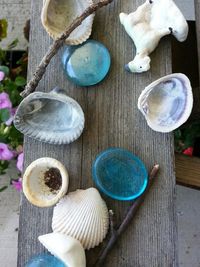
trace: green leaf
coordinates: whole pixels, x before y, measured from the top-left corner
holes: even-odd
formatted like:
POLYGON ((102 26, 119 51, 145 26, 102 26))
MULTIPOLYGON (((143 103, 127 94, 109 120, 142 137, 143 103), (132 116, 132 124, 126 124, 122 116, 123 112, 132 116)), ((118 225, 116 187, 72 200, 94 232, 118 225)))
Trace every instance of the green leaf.
POLYGON ((16 39, 11 43, 9 44, 7 49, 10 50, 11 50, 16 47, 19 41, 20 40, 16 39))
POLYGON ((3 50, 0 48, 0 64, 5 64, 6 62, 6 58, 7 52, 3 50))
POLYGON ((26 83, 26 79, 23 77, 22 76, 18 76, 17 78, 16 76, 15 83, 17 86, 24 86, 26 83))
POLYGON ((0 192, 2 192, 6 189, 7 189, 8 186, 4 186, 0 188, 0 192))
POLYGON ((5 38, 7 37, 7 30, 8 24, 6 20, 7 19, 0 19, 0 41, 5 38))
POLYGON ((9 68, 6 66, 0 66, 0 71, 4 72, 7 77, 9 74, 9 68))
POLYGON ((10 117, 10 113, 8 109, 4 108, 6 109, 1 109, 0 112, 0 118, 2 122, 6 122, 10 117))

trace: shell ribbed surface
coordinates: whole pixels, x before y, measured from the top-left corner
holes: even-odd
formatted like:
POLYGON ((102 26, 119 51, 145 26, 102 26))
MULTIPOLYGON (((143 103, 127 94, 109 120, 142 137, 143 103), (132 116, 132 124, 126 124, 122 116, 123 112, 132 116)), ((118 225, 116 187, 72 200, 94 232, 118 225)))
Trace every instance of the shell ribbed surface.
POLYGON ((90 188, 86 190, 78 190, 74 192, 70 193, 62 199, 60 201, 56 206, 53 213, 52 228, 54 232, 62 233, 71 236, 80 241, 84 248, 87 249, 93 248, 101 243, 105 237, 108 231, 109 225, 109 220, 108 211, 107 207, 105 203, 102 199, 98 191, 94 188, 90 188))

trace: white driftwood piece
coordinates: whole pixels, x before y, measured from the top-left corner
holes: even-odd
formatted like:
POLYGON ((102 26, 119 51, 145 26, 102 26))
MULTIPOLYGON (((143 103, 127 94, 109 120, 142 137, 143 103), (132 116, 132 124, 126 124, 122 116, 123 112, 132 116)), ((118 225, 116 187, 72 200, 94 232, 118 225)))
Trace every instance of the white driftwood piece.
POLYGON ((171 33, 178 41, 182 42, 186 40, 188 33, 188 25, 183 15, 179 9, 176 5, 172 0, 147 0, 143 5, 139 6, 135 12, 128 14, 124 13, 120 13, 120 21, 124 28, 135 44, 136 48, 136 55, 134 59, 128 63, 125 67, 128 71, 141 73, 150 70, 150 60, 149 54, 154 51, 162 37, 171 33))

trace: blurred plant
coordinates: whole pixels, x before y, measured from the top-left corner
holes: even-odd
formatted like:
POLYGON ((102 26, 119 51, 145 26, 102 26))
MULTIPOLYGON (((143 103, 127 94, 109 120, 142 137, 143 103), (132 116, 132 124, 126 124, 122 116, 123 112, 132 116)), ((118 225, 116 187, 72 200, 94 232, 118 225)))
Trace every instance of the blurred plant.
POLYGON ((191 156, 193 155, 194 146, 195 144, 195 140, 200 137, 200 122, 195 122, 185 128, 176 130, 174 133, 175 139, 175 151, 179 153, 182 153, 186 155, 191 156))
MULTIPOLYGON (((23 142, 23 137, 21 133, 16 130, 13 124, 13 120, 17 106, 18 106, 22 99, 19 93, 23 90, 26 83, 27 55, 25 52, 20 60, 16 62, 16 66, 13 67, 9 59, 10 51, 5 51, 0 48, 0 175, 5 174, 8 167, 12 159, 17 159, 17 163, 16 165, 19 173, 19 177, 21 177, 22 168, 23 164, 23 150, 22 146, 23 142)), ((7 22, 4 20, 0 20, 0 41, 7 36, 7 22)), ((10 182, 17 190, 21 190, 21 178, 16 178, 11 180, 10 182)), ((18 41, 14 40, 8 47, 8 50, 12 50, 16 46, 18 41)), ((5 187, 0 188, 0 192, 4 190, 8 186, 3 186, 5 187)))

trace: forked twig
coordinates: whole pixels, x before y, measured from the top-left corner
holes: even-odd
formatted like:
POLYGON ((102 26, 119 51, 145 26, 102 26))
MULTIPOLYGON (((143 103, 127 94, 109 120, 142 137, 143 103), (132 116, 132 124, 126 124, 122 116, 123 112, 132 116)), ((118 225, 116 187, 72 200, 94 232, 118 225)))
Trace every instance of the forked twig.
MULTIPOLYGON (((153 181, 157 174, 159 169, 159 165, 155 165, 152 170, 149 176, 149 181, 146 189, 144 193, 134 201, 124 218, 118 229, 113 229, 113 222, 111 221, 111 226, 112 230, 111 232, 111 236, 108 242, 103 250, 99 256, 99 257, 96 262, 95 261, 94 267, 98 267, 102 266, 104 262, 106 257, 111 250, 114 246, 118 239, 121 235, 127 228, 127 227, 130 223, 135 215, 139 207, 140 207, 144 200, 146 194, 151 186, 153 181)), ((110 216, 110 218, 112 221, 113 217, 114 216, 110 216)))
POLYGON ((77 17, 67 29, 62 33, 60 37, 56 39, 50 47, 46 54, 41 61, 31 79, 26 86, 24 91, 20 93, 23 98, 24 97, 28 95, 35 90, 38 85, 39 82, 42 78, 45 72, 48 65, 53 57, 58 51, 72 32, 82 23, 82 21, 102 7, 107 5, 113 1, 114 0, 102 0, 97 3, 95 3, 88 7, 81 15, 77 17))

